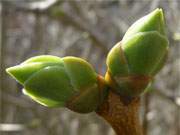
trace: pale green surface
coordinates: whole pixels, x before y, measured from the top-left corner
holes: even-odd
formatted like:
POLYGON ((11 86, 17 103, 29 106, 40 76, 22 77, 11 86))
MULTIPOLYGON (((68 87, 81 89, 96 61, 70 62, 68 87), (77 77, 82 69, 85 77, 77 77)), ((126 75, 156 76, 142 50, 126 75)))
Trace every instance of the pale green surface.
POLYGON ((94 85, 97 81, 97 74, 96 76, 95 72, 89 63, 88 63, 84 60, 80 58, 74 57, 69 57, 71 56, 62 58, 63 62, 64 60, 64 65, 66 70, 68 74, 71 79, 72 84, 75 88, 79 90, 87 87, 90 86, 94 85))
POLYGON ((63 103, 65 103, 75 92, 73 88, 70 83, 70 80, 63 67, 55 66, 50 66, 52 67, 47 67, 39 71, 30 77, 29 78, 26 82, 25 80, 24 86, 28 94, 33 96, 36 97, 39 102, 43 102, 42 103, 47 105, 48 106, 57 106, 53 104, 52 103, 51 105, 52 101, 63 103))
POLYGON ((122 47, 126 56, 127 60, 129 64, 130 72, 132 74, 147 75, 151 75, 151 73, 155 70, 158 65, 160 61, 165 55, 165 53, 167 53, 168 46, 168 42, 166 38, 165 37, 160 35, 159 33, 155 31, 150 31, 152 32, 140 32, 137 34, 136 34, 127 40, 124 41, 122 47))
POLYGON ((106 63, 107 63, 109 70, 112 75, 128 75, 129 70, 128 67, 128 63, 124 63, 121 57, 119 56, 124 54, 119 54, 121 53, 120 50, 120 44, 116 44, 110 51, 107 57, 106 63))
POLYGON ((94 70, 89 63, 84 60, 83 59, 69 56, 61 59, 61 58, 55 56, 45 55, 33 57, 27 60, 21 64, 7 69, 6 71, 14 78, 24 86, 23 93, 27 95, 34 100, 39 103, 45 106, 54 107, 60 107, 69 105, 71 110, 83 113, 94 111, 104 98, 107 92, 105 89, 102 93, 102 90, 98 90, 97 76, 94 70), (79 98, 73 98, 77 96, 79 98))
POLYGON ((165 57, 167 53, 168 47, 168 41, 166 35, 165 37, 165 33, 164 18, 162 9, 157 9, 145 16, 136 21, 127 31, 124 36, 122 42, 121 40, 121 45, 125 55, 126 63, 128 64, 122 64, 122 60, 120 59, 121 53, 119 49, 119 45, 115 45, 111 50, 108 55, 107 60, 106 62, 109 69, 113 76, 124 76, 129 74, 130 75, 155 75, 163 66, 165 62, 165 57))
POLYGON ((108 54, 106 64, 107 62, 108 69, 112 75, 113 79, 115 80, 118 85, 117 91, 122 94, 125 95, 131 95, 131 96, 140 94, 142 91, 146 86, 146 85, 140 86, 143 88, 139 88, 136 90, 129 86, 133 86, 135 82, 131 82, 130 80, 122 80, 121 77, 134 76, 141 76, 141 75, 145 76, 152 77, 158 73, 161 69, 165 63, 168 50, 168 41, 165 32, 164 18, 163 14, 162 9, 157 9, 145 16, 136 21, 127 31, 124 36, 121 42, 121 47, 126 61, 124 64, 121 58, 122 58, 122 51, 120 51, 120 44, 114 46, 108 54), (121 79, 116 79, 119 78, 121 79))
POLYGON ((165 34, 164 17, 162 9, 157 9, 147 15, 143 17, 138 20, 133 24, 130 27, 125 34, 123 38, 123 40, 127 38, 129 38, 135 34, 139 32, 145 32, 154 31, 158 31, 160 34, 165 35, 165 34))
POLYGON ((32 57, 23 62, 22 64, 32 63, 37 62, 49 62, 58 63, 62 63, 62 61, 60 57, 49 55, 42 55, 38 56, 32 57))
POLYGON ((24 82, 32 75, 39 70, 49 66, 56 66, 54 65, 63 66, 59 63, 53 63, 43 62, 45 63, 39 62, 34 62, 32 63, 22 64, 12 67, 11 67, 5 70, 8 72, 8 73, 20 83, 23 85, 24 82))
POLYGON ((40 55, 42 56, 37 56, 30 58, 19 65, 6 69, 7 74, 8 73, 20 83, 23 85, 24 82, 33 74, 39 70, 48 66, 58 65, 59 66, 64 66, 61 64, 63 64, 61 59, 59 57, 47 55, 40 55))

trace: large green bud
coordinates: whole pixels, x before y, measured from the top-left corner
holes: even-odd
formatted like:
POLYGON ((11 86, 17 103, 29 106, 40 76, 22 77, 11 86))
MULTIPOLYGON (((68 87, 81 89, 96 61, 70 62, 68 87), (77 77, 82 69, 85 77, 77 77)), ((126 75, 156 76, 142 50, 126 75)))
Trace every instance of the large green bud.
POLYGON ((148 85, 151 81, 154 76, 158 73, 163 66, 165 62, 167 54, 168 48, 168 41, 165 33, 164 18, 163 14, 162 9, 157 9, 138 20, 128 29, 123 38, 121 42, 118 43, 112 48, 107 57, 107 61, 108 71, 106 75, 106 79, 108 83, 112 86, 114 90, 122 95, 133 97, 140 95, 148 85))
POLYGON ((107 93, 106 85, 102 77, 96 74, 90 64, 83 60, 79 58, 73 57, 66 57, 62 58, 46 55, 42 55, 44 56, 39 56, 31 58, 27 60, 21 64, 13 67, 8 68, 6 71, 14 78, 20 83, 24 86, 23 93, 27 95, 39 103, 46 106, 51 107, 66 107, 76 112, 83 113, 87 113, 95 110, 101 104, 107 93))

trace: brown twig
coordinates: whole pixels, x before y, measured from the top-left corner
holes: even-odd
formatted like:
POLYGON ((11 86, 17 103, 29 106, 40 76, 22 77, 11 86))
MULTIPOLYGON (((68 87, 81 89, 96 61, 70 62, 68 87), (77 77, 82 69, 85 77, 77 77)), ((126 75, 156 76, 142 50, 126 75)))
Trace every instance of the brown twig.
POLYGON ((99 108, 97 111, 97 114, 106 120, 112 126, 115 131, 117 135, 142 135, 142 128, 140 124, 138 112, 140 104, 140 97, 128 100, 122 97, 115 93, 110 90, 110 92, 107 99, 106 100, 99 108))

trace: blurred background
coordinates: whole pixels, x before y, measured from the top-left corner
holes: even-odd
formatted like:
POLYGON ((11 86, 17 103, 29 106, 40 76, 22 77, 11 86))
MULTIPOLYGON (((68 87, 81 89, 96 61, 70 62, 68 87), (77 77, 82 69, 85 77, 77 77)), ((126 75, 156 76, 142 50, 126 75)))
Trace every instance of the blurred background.
POLYGON ((1 64, 0 85, 0 134, 5 135, 115 135, 111 127, 94 113, 83 115, 77 114, 63 108, 50 109, 42 106, 34 102, 26 96, 23 95, 21 91, 22 87, 5 73, 5 68, 16 65, 30 57, 37 55, 46 54, 54 55, 62 57, 68 55, 82 57, 92 64, 98 73, 104 74, 106 70, 105 59, 108 52, 113 45, 122 39, 123 35, 131 24, 138 19, 158 7, 163 8, 165 13, 167 28, 167 34, 169 39, 170 45, 169 57, 165 66, 157 76, 154 82, 150 92, 142 97, 142 104, 140 117, 143 125, 145 135, 180 135, 180 0, 88 0, 12 0, 1 0, 0 5, 0 18, 1 24, 0 28, 1 32, 0 37, 1 44, 0 60, 1 64))

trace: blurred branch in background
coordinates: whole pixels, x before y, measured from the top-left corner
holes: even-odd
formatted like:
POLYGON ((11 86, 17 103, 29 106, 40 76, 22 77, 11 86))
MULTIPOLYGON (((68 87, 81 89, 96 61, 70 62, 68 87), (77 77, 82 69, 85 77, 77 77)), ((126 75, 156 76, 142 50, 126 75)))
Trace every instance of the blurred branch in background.
POLYGON ((148 135, 148 120, 147 115, 150 111, 149 107, 150 101, 150 95, 151 97, 150 93, 146 93, 146 95, 144 95, 143 100, 144 98, 143 102, 144 104, 143 108, 144 106, 144 111, 143 118, 141 119, 143 119, 142 123, 143 127, 143 135, 148 135))
MULTIPOLYGON (((9 78, 3 70, 7 67, 18 64, 27 58, 35 55, 48 54, 60 56, 71 55, 82 57, 88 60, 96 69, 101 74, 105 73, 106 68, 105 64, 105 60, 108 50, 116 43, 121 40, 122 36, 129 26, 133 22, 150 11, 157 7, 162 7, 165 12, 168 29, 168 34, 170 42, 170 47, 169 58, 166 65, 158 76, 153 86, 153 90, 145 95, 142 101, 143 105, 142 110, 142 121, 144 124, 144 131, 145 135, 179 135, 180 131, 180 87, 179 82, 180 70, 180 44, 179 40, 180 26, 180 2, 177 0, 171 1, 165 0, 137 0, 85 1, 46 0, 4 0, 0 2, 2 7, 1 16, 2 24, 1 31, 1 81, 1 109, 0 120, 1 126, 0 130, 4 129, 5 124, 19 124, 24 130, 17 132, 11 132, 20 135, 31 135, 35 134, 42 135, 92 135, 96 134, 101 135, 114 135, 113 131, 108 124, 93 113, 83 117, 80 115, 69 111, 65 109, 48 109, 36 104, 26 97, 22 95, 20 86, 9 78)), ((7 132, 2 132, 7 135, 7 132)))
POLYGON ((166 99, 168 101, 169 101, 179 108, 180 108, 180 96, 175 97, 177 96, 171 96, 164 93, 160 90, 156 89, 154 91, 153 89, 153 94, 157 95, 161 98, 166 99))
POLYGON ((17 132, 18 131, 25 130, 25 129, 24 125, 18 124, 0 124, 0 131, 7 132, 17 132))
POLYGON ((102 35, 97 29, 99 28, 91 26, 86 20, 86 22, 82 20, 79 16, 74 15, 72 12, 70 13, 64 11, 58 6, 64 1, 54 0, 54 2, 55 3, 42 6, 44 4, 40 4, 38 5, 39 2, 37 2, 29 4, 23 4, 19 5, 15 3, 11 5, 14 6, 15 6, 16 9, 25 12, 39 14, 44 15, 48 15, 46 16, 53 18, 51 19, 56 19, 60 21, 62 23, 74 26, 74 27, 83 32, 85 32, 84 31, 88 33, 89 38, 91 38, 94 43, 94 45, 96 45, 101 48, 104 52, 106 55, 108 51, 108 49, 105 45, 109 42, 105 42, 105 39, 103 39, 102 35), (32 6, 35 5, 37 6, 32 6))

